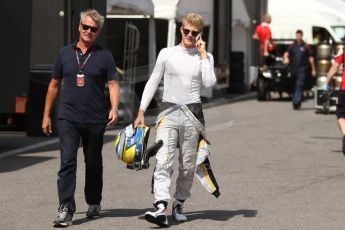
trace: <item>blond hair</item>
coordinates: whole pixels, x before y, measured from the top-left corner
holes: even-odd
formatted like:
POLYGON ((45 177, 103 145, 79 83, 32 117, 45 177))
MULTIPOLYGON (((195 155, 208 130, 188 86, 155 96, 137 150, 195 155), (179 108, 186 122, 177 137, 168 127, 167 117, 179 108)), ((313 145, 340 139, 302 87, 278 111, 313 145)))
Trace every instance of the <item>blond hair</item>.
POLYGON ((101 15, 97 10, 93 9, 89 9, 85 11, 82 11, 80 14, 80 23, 82 23, 84 18, 84 17, 88 16, 94 21, 95 21, 100 28, 101 29, 103 25, 105 18, 104 20, 104 16, 101 15))
POLYGON ((263 21, 266 22, 270 21, 271 19, 271 15, 267 13, 267 15, 266 13, 263 17, 263 21))
POLYGON ((184 25, 189 24, 198 28, 200 32, 204 27, 204 20, 202 16, 198 14, 194 13, 189 13, 185 15, 182 20, 182 26, 186 26, 184 25))

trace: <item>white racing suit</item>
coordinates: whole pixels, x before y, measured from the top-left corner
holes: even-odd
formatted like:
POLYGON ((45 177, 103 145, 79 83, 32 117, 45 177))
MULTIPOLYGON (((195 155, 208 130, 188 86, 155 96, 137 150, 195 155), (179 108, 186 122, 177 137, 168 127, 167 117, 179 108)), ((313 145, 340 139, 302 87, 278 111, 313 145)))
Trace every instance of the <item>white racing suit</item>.
POLYGON ((156 141, 163 140, 163 145, 156 155, 156 165, 153 177, 153 191, 155 198, 155 203, 159 201, 169 202, 170 198, 170 193, 171 177, 173 170, 173 165, 175 150, 179 145, 179 173, 176 185, 176 191, 173 197, 178 200, 183 201, 191 196, 190 192, 195 174, 201 182, 204 187, 211 193, 217 197, 220 195, 218 186, 213 174, 208 160, 209 152, 207 148, 207 143, 201 104, 181 105, 175 105, 170 103, 166 103, 169 107, 160 113, 156 121, 157 132, 156 141))

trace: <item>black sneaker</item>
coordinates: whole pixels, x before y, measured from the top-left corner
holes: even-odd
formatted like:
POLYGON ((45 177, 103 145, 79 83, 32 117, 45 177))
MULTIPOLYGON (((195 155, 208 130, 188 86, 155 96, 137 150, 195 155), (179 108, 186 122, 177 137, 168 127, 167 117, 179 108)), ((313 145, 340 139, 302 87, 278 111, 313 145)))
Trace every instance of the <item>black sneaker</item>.
POLYGON ((342 147, 343 145, 342 150, 343 154, 345 155, 345 135, 343 136, 342 147))
POLYGON ((98 218, 100 217, 100 213, 101 207, 100 205, 89 205, 88 211, 86 213, 87 218, 98 218))
POLYGON ((296 110, 300 109, 301 105, 301 102, 297 102, 299 103, 293 103, 293 107, 295 111, 296 110))
POLYGON ((156 206, 156 210, 155 212, 151 212, 149 211, 145 213, 145 218, 148 222, 156 224, 161 227, 168 227, 168 221, 166 211, 166 207, 164 206, 165 205, 161 203, 156 206))
POLYGON ((179 222, 183 222, 187 221, 187 218, 183 212, 183 202, 177 201, 177 200, 173 202, 173 207, 172 214, 175 220, 179 222))
POLYGON ((58 214, 56 219, 54 220, 53 225, 55 227, 67 227, 72 225, 72 223, 73 213, 69 212, 69 211, 66 205, 60 205, 59 209, 58 210, 58 214))

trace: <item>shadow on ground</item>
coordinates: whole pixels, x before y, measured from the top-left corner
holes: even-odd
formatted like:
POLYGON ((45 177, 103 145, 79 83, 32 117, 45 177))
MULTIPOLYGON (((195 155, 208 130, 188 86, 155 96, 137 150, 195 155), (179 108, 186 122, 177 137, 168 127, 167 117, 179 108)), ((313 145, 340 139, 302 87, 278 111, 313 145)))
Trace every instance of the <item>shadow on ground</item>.
POLYGON ((310 138, 318 139, 325 140, 341 140, 341 137, 335 137, 321 136, 311 136, 310 138))
MULTIPOLYGON (((226 221, 236 216, 241 216, 247 218, 251 218, 256 217, 258 210, 238 210, 234 211, 230 210, 205 210, 201 211, 189 212, 185 213, 188 218, 188 222, 189 222, 201 219, 205 220, 222 221, 226 221)), ((138 216, 138 218, 143 220, 145 219, 143 215, 149 208, 147 209, 109 209, 101 211, 101 217, 98 219, 103 218, 112 217, 116 218, 117 217, 131 217, 138 216)), ((73 220, 73 225, 80 225, 97 219, 91 219, 84 217, 85 218, 77 219, 73 220)), ((177 225, 181 223, 174 221, 172 216, 170 214, 168 217, 170 226, 177 225)), ((80 214, 84 215, 86 212, 78 212, 74 214, 80 214)))
MULTIPOLYGON (((130 217, 143 215, 148 209, 106 209, 101 211, 101 217, 96 219, 90 219, 86 217, 79 219, 73 220, 73 225, 80 225, 86 223, 90 221, 96 220, 101 218, 114 217, 114 218, 119 217, 130 217)), ((74 214, 81 214, 85 215, 85 212, 78 212, 74 214)))
MULTIPOLYGON (((203 210, 205 211, 186 212, 185 214, 188 218, 187 222, 189 222, 197 220, 201 220, 222 221, 227 221, 232 218, 236 216, 241 216, 247 218, 252 218, 256 217, 258 211, 256 210, 234 210, 236 211, 230 210, 203 210)), ((168 216, 169 225, 172 226, 181 224, 181 222, 179 222, 175 221, 171 215, 168 216)), ((140 216, 139 219, 144 219, 144 216, 140 216)), ((160 227, 153 227, 154 229, 160 227)))
POLYGON ((343 151, 341 150, 333 150, 330 152, 338 153, 342 153, 343 155, 343 151))
MULTIPOLYGON (((12 156, 3 158, 0 161, 0 173, 14 171, 18 170, 37 164, 56 158, 60 157, 59 153, 60 147, 59 149, 59 144, 58 142, 56 143, 50 144, 46 146, 37 148, 33 150, 31 150, 25 151, 17 155, 12 156), (35 156, 31 155, 29 156, 26 154, 30 154, 41 153, 44 152, 50 152, 48 156, 35 156)), ((104 138, 104 144, 111 142, 115 140, 115 136, 111 135, 105 135, 104 138)), ((14 146, 15 145, 13 143, 12 149, 14 149, 19 148, 14 146)), ((50 139, 44 138, 43 141, 49 140, 50 139)), ((26 147, 24 146, 19 146, 22 147, 26 147)), ((37 144, 37 142, 33 143, 37 144)), ((82 145, 79 146, 82 147, 82 145)))
POLYGON ((303 107, 303 104, 302 107, 299 109, 295 111, 309 111, 307 110, 312 111, 316 109, 312 107, 303 107))
POLYGON ((217 221, 226 221, 236 216, 240 216, 248 218, 251 218, 256 217, 258 211, 256 210, 235 210, 237 211, 229 210, 203 210, 205 211, 201 211, 189 212, 185 213, 188 219, 188 221, 192 221, 200 219, 205 219, 217 221))
MULTIPOLYGON (((34 153, 46 152, 55 151, 60 151, 59 142, 57 143, 42 147, 29 151, 23 152, 23 154, 34 153)), ((115 140, 115 136, 111 135, 104 135, 104 144, 111 142, 115 140)), ((82 147, 81 143, 80 146, 81 147, 82 147)))
POLYGON ((9 172, 21 169, 28 167, 32 165, 41 163, 55 158, 56 157, 48 157, 28 156, 12 156, 14 157, 10 157, 1 159, 0 164, 0 173, 7 172, 9 172))

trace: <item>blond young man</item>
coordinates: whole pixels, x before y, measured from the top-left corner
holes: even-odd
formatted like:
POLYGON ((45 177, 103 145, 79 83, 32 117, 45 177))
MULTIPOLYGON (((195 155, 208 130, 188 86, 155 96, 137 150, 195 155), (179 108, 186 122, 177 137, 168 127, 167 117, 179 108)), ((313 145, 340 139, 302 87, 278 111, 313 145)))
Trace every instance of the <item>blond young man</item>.
POLYGON ((159 83, 164 77, 163 106, 163 110, 159 117, 157 132, 156 140, 163 140, 163 145, 156 155, 156 164, 153 179, 154 205, 156 212, 146 212, 145 217, 147 221, 154 223, 162 227, 168 226, 167 214, 166 213, 168 204, 170 200, 170 190, 173 162, 175 151, 178 144, 179 148, 179 171, 174 198, 172 213, 176 221, 182 222, 188 220, 182 211, 185 200, 189 198, 194 176, 197 153, 197 145, 199 138, 199 132, 185 113, 185 110, 181 107, 188 109, 200 123, 204 124, 204 120, 201 103, 200 95, 202 87, 212 87, 216 82, 216 78, 214 72, 214 62, 212 54, 206 52, 206 43, 201 37, 204 24, 202 16, 194 13, 190 13, 184 16, 180 30, 182 38, 181 43, 176 46, 162 49, 158 56, 155 67, 145 87, 142 98, 137 118, 134 122, 135 127, 140 124, 144 125, 144 114, 157 89, 159 83))

